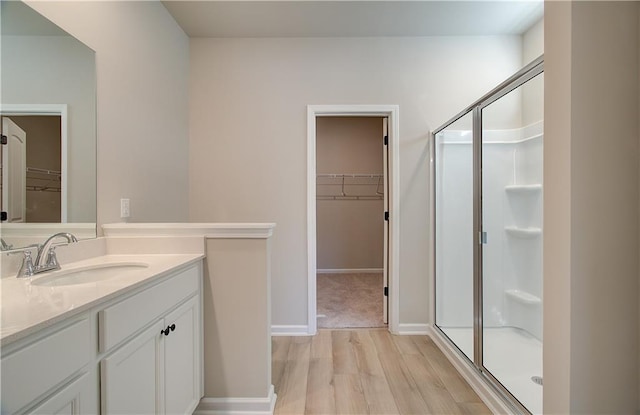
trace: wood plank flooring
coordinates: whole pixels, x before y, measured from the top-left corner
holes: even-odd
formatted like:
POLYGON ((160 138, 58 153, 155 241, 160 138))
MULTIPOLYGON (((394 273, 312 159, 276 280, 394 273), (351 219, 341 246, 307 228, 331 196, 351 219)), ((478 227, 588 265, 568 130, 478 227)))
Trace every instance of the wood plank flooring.
POLYGON ((272 337, 272 363, 273 383, 278 397, 274 413, 279 415, 300 414, 491 414, 488 409, 433 342, 426 336, 394 336, 385 329, 328 330, 320 330, 314 337, 272 337))

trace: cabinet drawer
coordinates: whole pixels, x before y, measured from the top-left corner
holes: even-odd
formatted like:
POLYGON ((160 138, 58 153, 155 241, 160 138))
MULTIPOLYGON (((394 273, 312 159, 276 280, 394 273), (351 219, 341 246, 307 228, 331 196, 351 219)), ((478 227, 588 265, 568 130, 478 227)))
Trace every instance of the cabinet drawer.
POLYGON ((153 286, 118 303, 99 312, 99 344, 100 352, 105 352, 159 317, 166 311, 190 295, 198 291, 200 283, 200 267, 196 265, 159 284, 153 286))
POLYGON ((59 330, 48 336, 27 344, 14 352, 2 357, 0 368, 2 373, 2 413, 14 413, 44 394, 75 373, 89 362, 91 354, 91 332, 89 320, 83 319, 59 330))

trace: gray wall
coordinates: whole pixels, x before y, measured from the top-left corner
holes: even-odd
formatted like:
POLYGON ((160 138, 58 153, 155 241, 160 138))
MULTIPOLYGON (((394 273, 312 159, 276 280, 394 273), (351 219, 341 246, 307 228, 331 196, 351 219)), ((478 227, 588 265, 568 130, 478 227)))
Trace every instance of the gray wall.
POLYGON ((521 37, 362 38, 269 38, 191 39, 190 106, 190 220, 196 222, 274 222, 278 224, 273 237, 273 324, 283 326, 307 326, 306 140, 306 109, 309 104, 399 104, 400 213, 400 324, 427 324, 429 320, 429 242, 428 213, 429 130, 436 127, 519 69, 521 65, 521 37))

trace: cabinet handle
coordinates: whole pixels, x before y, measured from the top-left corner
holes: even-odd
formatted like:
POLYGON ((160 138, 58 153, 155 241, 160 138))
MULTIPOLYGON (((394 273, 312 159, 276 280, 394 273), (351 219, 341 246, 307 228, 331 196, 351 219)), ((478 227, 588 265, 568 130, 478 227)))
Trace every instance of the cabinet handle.
POLYGON ((168 325, 166 329, 161 330, 161 334, 163 334, 166 336, 167 336, 173 331, 177 328, 176 327, 175 323, 173 324, 169 326, 168 325))

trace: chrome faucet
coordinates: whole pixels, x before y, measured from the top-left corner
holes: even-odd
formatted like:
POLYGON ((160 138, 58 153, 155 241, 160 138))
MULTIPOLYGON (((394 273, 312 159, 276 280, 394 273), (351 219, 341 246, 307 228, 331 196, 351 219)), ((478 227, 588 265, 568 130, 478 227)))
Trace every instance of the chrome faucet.
POLYGON ((48 238, 42 245, 35 245, 38 249, 36 258, 34 263, 31 256, 31 252, 27 249, 24 250, 24 257, 22 266, 19 271, 17 277, 30 277, 36 274, 48 271, 59 270, 60 266, 57 260, 55 252, 55 248, 60 245, 64 245, 78 241, 76 237, 70 233, 63 232, 61 233, 57 233, 48 238), (55 238, 65 238, 67 243, 59 244, 54 245, 55 238))
POLYGON ((34 266, 35 268, 35 273, 60 269, 60 267, 55 254, 55 249, 57 245, 53 245, 54 240, 59 237, 63 237, 67 240, 67 244, 79 241, 74 235, 70 233, 61 232, 53 235, 47 239, 39 249, 37 255, 34 266))

